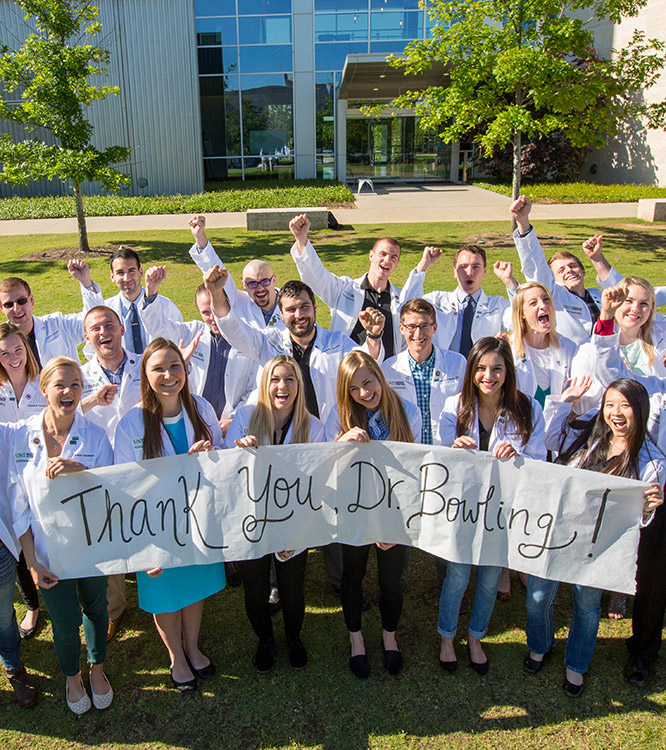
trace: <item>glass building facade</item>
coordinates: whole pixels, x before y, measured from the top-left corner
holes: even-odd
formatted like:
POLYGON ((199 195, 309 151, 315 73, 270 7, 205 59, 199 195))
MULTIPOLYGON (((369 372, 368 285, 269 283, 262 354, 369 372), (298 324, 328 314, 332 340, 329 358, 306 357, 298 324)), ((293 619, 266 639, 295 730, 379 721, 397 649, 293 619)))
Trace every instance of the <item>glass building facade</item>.
MULTIPOLYGON (((422 131, 414 117, 407 114, 371 120, 361 114, 362 101, 341 102, 338 94, 347 55, 401 53, 410 40, 428 38, 431 21, 417 0, 195 0, 204 172, 206 180, 260 176, 337 179, 361 177, 419 179, 450 177, 450 149, 440 144, 436 136, 422 131)), ((374 98, 370 89, 366 100, 374 98)))

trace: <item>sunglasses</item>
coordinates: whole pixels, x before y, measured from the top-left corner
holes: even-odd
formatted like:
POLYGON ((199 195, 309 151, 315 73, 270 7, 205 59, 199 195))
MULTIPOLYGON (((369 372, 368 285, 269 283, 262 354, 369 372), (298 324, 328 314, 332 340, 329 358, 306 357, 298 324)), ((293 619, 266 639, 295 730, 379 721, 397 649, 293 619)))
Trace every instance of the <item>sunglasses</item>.
POLYGON ((255 289, 259 284, 263 287, 268 287, 275 277, 274 275, 269 278, 265 278, 258 281, 250 280, 244 280, 245 286, 250 289, 255 289))
POLYGON ((24 306, 28 301, 28 297, 22 296, 13 301, 6 301, 2 303, 3 308, 7 309, 11 309, 15 305, 24 306))

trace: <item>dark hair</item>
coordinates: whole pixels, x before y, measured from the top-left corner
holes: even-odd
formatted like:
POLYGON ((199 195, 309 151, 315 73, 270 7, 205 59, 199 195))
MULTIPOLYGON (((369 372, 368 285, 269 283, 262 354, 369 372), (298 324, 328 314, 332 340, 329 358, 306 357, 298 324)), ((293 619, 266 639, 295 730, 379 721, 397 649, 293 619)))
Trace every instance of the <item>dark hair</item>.
POLYGON ((398 241, 394 237, 390 237, 386 236, 387 237, 382 237, 376 240, 373 245, 372 250, 374 251, 380 243, 385 242, 391 246, 395 248, 401 253, 401 247, 398 241))
MULTIPOLYGON (((611 383, 606 389, 603 396, 600 409, 595 417, 585 419, 575 418, 568 421, 569 428, 580 432, 573 443, 564 451, 559 453, 556 463, 568 464, 578 455, 577 468, 588 468, 606 461, 612 432, 603 415, 606 397, 610 389, 616 390, 624 396, 630 404, 634 417, 634 430, 627 438, 628 443, 627 450, 621 454, 612 458, 601 472, 631 478, 638 478, 640 474, 638 458, 643 443, 648 439, 647 426, 650 409, 649 396, 644 386, 636 380, 623 378, 611 383)), ((561 450, 566 436, 564 424, 560 445, 561 450)))
POLYGON ((130 248, 124 248, 122 245, 112 252, 110 258, 110 265, 113 269, 113 261, 118 258, 123 259, 131 259, 135 260, 137 265, 137 269, 141 268, 141 263, 138 255, 135 251, 130 248))
POLYGON ((209 427, 199 414, 196 403, 190 393, 187 376, 187 369, 180 349, 170 340, 160 337, 150 342, 144 350, 141 362, 141 400, 144 429, 143 451, 142 458, 147 459, 163 456, 162 425, 163 427, 162 407, 160 402, 151 387, 147 377, 146 368, 148 359, 157 351, 164 349, 169 349, 176 352, 184 368, 185 378, 183 387, 179 394, 181 404, 188 416, 193 427, 195 441, 204 440, 212 440, 212 433, 209 427))
POLYGON ((24 280, 18 277, 8 277, 0 282, 0 292, 8 292, 20 286, 22 286, 25 290, 27 295, 30 296, 31 292, 29 284, 24 280))
POLYGON ((485 249, 477 245, 462 245, 459 249, 455 254, 453 260, 453 264, 455 269, 459 255, 463 252, 468 252, 480 256, 483 262, 484 266, 487 266, 486 255, 485 249))
POLYGON ((306 292, 311 301, 313 306, 316 306, 315 297, 311 287, 299 280, 290 280, 283 285, 280 290, 277 297, 279 309, 282 309, 281 299, 286 298, 293 298, 299 296, 301 293, 306 292))
POLYGON ((116 319, 119 325, 123 325, 122 321, 116 311, 109 307, 105 305, 96 305, 87 311, 84 317, 84 330, 85 328, 87 319, 91 314, 99 312, 102 313, 111 313, 116 319))
POLYGON ((475 417, 478 395, 478 389, 473 379, 481 359, 486 354, 497 353, 503 358, 506 370, 505 380, 502 389, 501 411, 516 425, 524 445, 529 441, 533 429, 532 418, 532 403, 529 397, 517 389, 517 381, 512 351, 507 341, 496 337, 485 337, 478 340, 469 352, 465 374, 457 411, 457 436, 467 434, 475 417))
POLYGON ((195 305, 197 299, 199 295, 205 294, 210 297, 210 294, 205 284, 206 283, 202 283, 196 288, 195 295, 195 305))
POLYGON ((400 323, 406 314, 412 313, 424 315, 429 317, 434 325, 436 321, 436 311, 433 305, 425 299, 419 297, 415 297, 408 300, 402 307, 400 311, 400 323))

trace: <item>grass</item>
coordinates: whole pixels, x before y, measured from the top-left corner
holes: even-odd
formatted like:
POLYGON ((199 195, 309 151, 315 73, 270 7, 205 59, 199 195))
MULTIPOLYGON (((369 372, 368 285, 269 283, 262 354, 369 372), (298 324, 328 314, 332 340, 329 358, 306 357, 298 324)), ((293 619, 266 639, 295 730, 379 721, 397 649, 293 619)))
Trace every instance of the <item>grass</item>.
MULTIPOLYGON (((521 188, 521 192, 527 195, 536 203, 596 203, 619 202, 635 202, 640 199, 651 198, 666 198, 666 187, 662 188, 656 186, 623 184, 616 184, 606 185, 584 182, 562 183, 545 182, 541 183, 534 183, 524 182, 521 188)), ((475 186, 511 197, 512 193, 511 185, 475 179, 468 181, 475 186)))
MULTIPOLYGON (((457 647, 461 667, 455 675, 446 675, 437 664, 438 640, 436 625, 438 597, 433 562, 417 549, 411 556, 404 611, 398 633, 406 663, 401 678, 388 678, 381 664, 376 568, 372 558, 364 587, 374 606, 363 618, 371 669, 370 680, 356 681, 347 668, 348 643, 339 602, 326 580, 320 552, 310 552, 307 577, 304 640, 311 657, 306 670, 294 673, 287 664, 280 615, 276 616, 277 662, 273 673, 258 677, 251 666, 256 642, 245 616, 241 589, 228 589, 207 601, 202 630, 202 647, 218 666, 218 673, 197 695, 183 698, 168 687, 167 657, 149 615, 137 609, 135 584, 128 580, 128 607, 118 638, 111 643, 106 668, 117 695, 111 710, 75 718, 64 705, 64 681, 57 666, 48 625, 24 645, 23 659, 36 678, 43 695, 40 704, 30 712, 14 706, 6 680, 0 675, 0 747, 25 750, 159 748, 234 749, 411 750, 483 750, 659 748, 666 747, 666 670, 659 665, 647 688, 637 691, 622 680, 621 670, 627 655, 623 640, 630 634, 630 622, 603 620, 585 694, 575 702, 562 693, 564 642, 571 613, 569 587, 563 586, 554 611, 558 643, 555 655, 536 678, 524 675, 520 665, 525 654, 524 595, 516 580, 511 602, 497 603, 486 642, 492 670, 481 679, 467 666, 465 652, 466 614, 461 617, 457 647)), ((426 244, 440 244, 446 256, 428 272, 426 290, 455 288, 450 262, 455 248, 466 240, 503 234, 507 247, 489 249, 489 263, 499 258, 517 261, 504 222, 471 224, 406 224, 312 234, 327 267, 341 274, 360 275, 367 267, 367 252, 378 233, 397 235, 405 251, 395 279, 402 283, 426 244)), ((577 253, 582 240, 599 231, 610 259, 624 273, 645 275, 656 283, 666 284, 664 225, 649 225, 633 220, 541 222, 536 228, 542 238, 556 238, 577 253)), ((56 309, 79 310, 80 296, 62 263, 20 260, 23 254, 76 244, 74 236, 0 237, 0 276, 25 275, 34 290, 37 314, 56 309)), ((130 245, 140 251, 144 266, 165 262, 170 270, 163 291, 181 306, 186 321, 197 314, 191 297, 200 277, 186 253, 192 238, 188 231, 91 234, 93 245, 130 245)), ((210 230, 211 239, 237 278, 245 261, 256 256, 268 259, 281 282, 295 275, 285 233, 253 233, 240 230, 210 230)), ((92 258, 93 275, 107 293, 113 292, 105 259, 92 258)), ((500 282, 489 272, 484 289, 499 294, 500 282)), ((319 320, 326 324, 329 312, 320 304, 319 320)))
MULTIPOLYGON (((252 208, 269 208, 286 206, 303 207, 331 207, 354 200, 349 189, 344 184, 322 180, 292 181, 256 180, 246 185, 239 182, 219 182, 212 184, 206 192, 193 195, 145 196, 113 195, 84 197, 84 205, 87 216, 105 216, 229 212, 245 211, 252 208)), ((0 220, 75 217, 74 196, 49 196, 45 197, 10 197, 0 199, 0 220)))

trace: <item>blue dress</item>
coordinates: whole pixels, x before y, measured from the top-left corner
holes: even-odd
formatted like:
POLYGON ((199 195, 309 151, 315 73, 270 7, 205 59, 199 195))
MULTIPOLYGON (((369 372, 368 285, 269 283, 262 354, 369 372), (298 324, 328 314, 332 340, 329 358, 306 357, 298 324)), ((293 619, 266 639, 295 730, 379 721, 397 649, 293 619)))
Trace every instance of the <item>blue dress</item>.
MULTIPOLYGON (((202 600, 223 589, 226 584, 224 563, 220 562, 204 565, 194 565, 165 569, 159 577, 152 578, 142 571, 137 572, 137 587, 140 609, 155 614, 174 612, 202 600)), ((184 454, 189 450, 184 420, 182 414, 173 418, 164 418, 165 427, 177 455, 184 454)))

